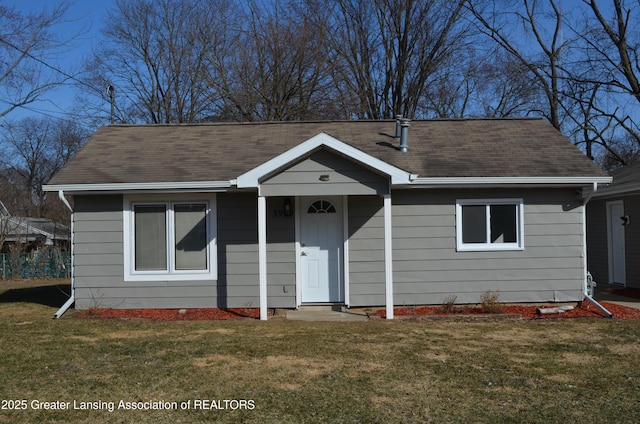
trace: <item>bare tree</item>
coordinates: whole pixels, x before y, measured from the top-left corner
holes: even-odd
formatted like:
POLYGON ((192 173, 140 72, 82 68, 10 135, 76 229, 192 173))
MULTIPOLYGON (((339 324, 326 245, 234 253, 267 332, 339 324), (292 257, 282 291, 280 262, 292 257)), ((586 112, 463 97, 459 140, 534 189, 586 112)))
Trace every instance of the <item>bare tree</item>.
POLYGON ((614 162, 625 165, 637 160, 640 150, 640 129, 637 116, 640 104, 640 36, 637 31, 640 20, 640 3, 633 1, 614 0, 602 8, 597 0, 583 0, 583 4, 587 6, 587 18, 581 28, 574 22, 573 29, 580 38, 580 54, 573 65, 571 95, 579 102, 579 113, 575 114, 576 128, 581 134, 589 156, 593 156, 592 145, 600 145, 604 150, 601 154, 603 164, 610 168, 614 162))
POLYGON ((339 100, 352 117, 373 119, 390 118, 398 114, 414 117, 431 81, 442 67, 450 63, 455 53, 463 44, 466 27, 462 19, 464 0, 452 1, 433 0, 396 2, 389 0, 331 0, 326 5, 328 15, 319 25, 329 25, 327 57, 331 64, 335 84, 343 95, 339 100))
POLYGON ((23 206, 21 212, 28 216, 39 217, 45 217, 48 211, 45 193, 42 188, 62 167, 75 153, 88 138, 84 130, 72 123, 57 120, 29 118, 25 118, 15 123, 8 125, 2 143, 7 154, 4 160, 5 171, 3 177, 4 183, 13 187, 13 195, 21 198, 13 200, 14 204, 23 206))
POLYGON ((211 57, 216 71, 209 80, 224 99, 224 109, 221 113, 221 118, 242 121, 299 120, 306 119, 333 118, 338 114, 333 108, 334 100, 330 94, 331 86, 322 44, 325 34, 313 26, 309 17, 312 13, 294 1, 286 2, 250 2, 240 22, 240 30, 233 35, 232 43, 236 48, 226 50, 227 57, 211 57))
POLYGON ((518 5, 515 9, 509 8, 509 2, 499 0, 486 2, 472 0, 467 5, 478 23, 478 28, 527 69, 542 95, 546 98, 546 106, 540 109, 534 104, 530 105, 530 111, 544 115, 556 129, 561 130, 563 111, 561 85, 565 76, 561 61, 563 52, 569 41, 563 38, 563 12, 556 0, 523 0, 522 6, 518 5), (513 20, 521 25, 522 31, 516 35, 513 20), (526 45, 517 42, 523 38, 528 41, 526 45))
POLYGON ((445 67, 434 76, 418 109, 426 111, 427 116, 439 118, 462 118, 475 116, 488 117, 506 117, 527 115, 532 104, 536 104, 539 98, 539 91, 527 68, 519 61, 500 48, 487 49, 470 46, 456 57, 456 66, 445 67))
POLYGON ((45 92, 67 81, 72 76, 64 71, 53 67, 48 63, 51 59, 60 55, 68 48, 73 36, 66 38, 61 38, 54 32, 56 25, 64 24, 70 4, 66 2, 60 2, 51 8, 46 8, 36 13, 22 14, 15 9, 0 4, 0 118, 5 116, 17 108, 27 105, 35 101, 45 92))
POLYGON ((114 9, 110 12, 103 30, 104 42, 88 65, 91 85, 98 86, 115 88, 117 120, 121 122, 144 122, 155 123, 198 122, 211 116, 216 108, 218 99, 207 81, 210 71, 207 57, 225 43, 219 42, 232 22, 229 16, 234 9, 228 0, 143 0, 134 2, 118 0, 114 9))

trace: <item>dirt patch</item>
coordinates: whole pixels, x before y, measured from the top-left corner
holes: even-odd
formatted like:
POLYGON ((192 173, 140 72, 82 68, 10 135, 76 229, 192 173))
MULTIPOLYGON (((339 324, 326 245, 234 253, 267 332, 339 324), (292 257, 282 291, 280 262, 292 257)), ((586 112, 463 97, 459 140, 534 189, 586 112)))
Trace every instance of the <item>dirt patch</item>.
POLYGON ((238 358, 232 355, 225 355, 216 354, 194 359, 194 365, 199 368, 206 368, 212 366, 218 367, 222 365, 227 366, 232 366, 234 367, 242 365, 243 362, 238 358))

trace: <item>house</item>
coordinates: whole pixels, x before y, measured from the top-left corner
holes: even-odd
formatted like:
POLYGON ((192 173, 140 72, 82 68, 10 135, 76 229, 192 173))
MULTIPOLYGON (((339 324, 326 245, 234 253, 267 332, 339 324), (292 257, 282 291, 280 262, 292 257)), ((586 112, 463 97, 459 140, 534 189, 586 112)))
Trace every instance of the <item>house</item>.
POLYGON ((267 319, 268 308, 294 308, 306 304, 338 303, 348 306, 385 306, 388 319, 393 317, 393 305, 439 304, 453 294, 459 303, 476 303, 487 290, 497 291, 504 302, 582 301, 585 281, 585 204, 595 187, 612 180, 544 119, 466 119, 456 120, 242 123, 167 125, 113 125, 99 129, 75 157, 44 187, 66 201, 73 196, 73 297, 61 308, 60 315, 75 301, 76 307, 143 308, 260 307, 261 319, 267 319))
POLYGON ((612 173, 613 183, 607 187, 599 190, 594 194, 588 208, 587 232, 588 256, 588 269, 592 274, 595 281, 629 287, 640 288, 640 263, 636 262, 640 254, 640 163, 616 170, 612 173))
POLYGON ((21 251, 29 251, 46 249, 54 246, 66 250, 68 247, 70 239, 70 232, 68 226, 44 218, 22 217, 15 217, 3 213, 0 217, 0 253, 6 253, 10 251, 12 246, 19 246, 21 251))

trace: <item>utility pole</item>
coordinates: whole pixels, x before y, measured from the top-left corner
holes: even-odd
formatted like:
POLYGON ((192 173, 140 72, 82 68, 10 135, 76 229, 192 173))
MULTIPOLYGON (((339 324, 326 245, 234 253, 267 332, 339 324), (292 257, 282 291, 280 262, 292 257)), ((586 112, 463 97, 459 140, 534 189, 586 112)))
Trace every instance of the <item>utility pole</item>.
POLYGON ((110 124, 114 124, 114 104, 115 106, 114 97, 114 93, 115 89, 114 89, 113 85, 109 84, 107 88, 107 90, 109 94, 111 107, 110 118, 110 124))

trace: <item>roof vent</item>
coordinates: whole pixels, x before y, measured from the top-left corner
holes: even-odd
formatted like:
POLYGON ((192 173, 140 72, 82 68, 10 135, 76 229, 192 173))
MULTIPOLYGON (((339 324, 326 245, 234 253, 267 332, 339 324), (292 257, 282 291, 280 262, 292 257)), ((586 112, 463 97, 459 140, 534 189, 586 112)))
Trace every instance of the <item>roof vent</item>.
POLYGON ((396 123, 395 134, 394 138, 397 140, 400 140, 401 136, 401 125, 402 115, 396 115, 396 123))
POLYGON ((402 153, 403 151, 403 153, 408 151, 408 131, 410 123, 410 119, 405 118, 401 118, 403 119, 400 119, 400 144, 399 148, 402 153))

